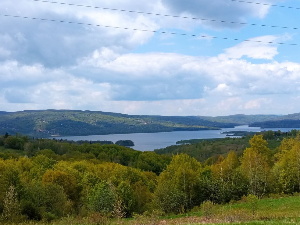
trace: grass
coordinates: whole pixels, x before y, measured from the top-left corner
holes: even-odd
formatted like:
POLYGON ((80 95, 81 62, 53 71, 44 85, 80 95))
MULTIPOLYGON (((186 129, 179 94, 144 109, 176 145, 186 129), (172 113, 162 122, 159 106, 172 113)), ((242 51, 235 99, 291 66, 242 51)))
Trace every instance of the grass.
POLYGON ((230 223, 231 224, 254 225, 269 225, 292 224, 300 224, 300 196, 292 196, 286 197, 274 196, 277 198, 267 198, 259 200, 257 209, 253 215, 249 203, 241 201, 233 204, 219 205, 215 205, 213 217, 207 218, 203 217, 203 213, 200 209, 196 209, 192 212, 184 215, 169 216, 161 219, 166 221, 166 224, 210 224, 221 225, 230 223))
MULTIPOLYGON (((296 217, 300 216, 300 196, 292 196, 288 197, 268 198, 267 198, 259 200, 258 203, 258 208, 256 213, 258 217, 263 217, 272 218, 272 216, 281 217, 285 218, 286 217, 296 217)), ((245 203, 241 203, 232 205, 228 205, 224 206, 224 209, 230 211, 230 208, 235 209, 243 209, 250 210, 249 205, 248 203, 244 202, 245 203)))
MULTIPOLYGON (((295 224, 299 224, 299 221, 285 220, 287 221, 253 221, 249 222, 235 223, 231 223, 229 224, 236 225, 282 225, 289 224, 287 225, 295 224)), ((218 224, 214 224, 217 225, 228 225, 228 223, 220 223, 218 224)), ((212 223, 211 225, 213 225, 212 223)))

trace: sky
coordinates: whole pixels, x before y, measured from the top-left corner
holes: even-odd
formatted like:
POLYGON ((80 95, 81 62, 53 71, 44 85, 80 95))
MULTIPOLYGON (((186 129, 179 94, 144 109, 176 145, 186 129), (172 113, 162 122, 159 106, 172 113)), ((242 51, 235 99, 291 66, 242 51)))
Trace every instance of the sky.
POLYGON ((56 0, 43 1, 39 0, 0 0, 0 111, 11 111, 54 109, 67 109, 115 112, 133 115, 214 116, 240 114, 287 114, 300 112, 300 24, 300 0, 255 0, 251 3, 240 2, 236 0, 141 0, 137 1, 129 0, 56 0))

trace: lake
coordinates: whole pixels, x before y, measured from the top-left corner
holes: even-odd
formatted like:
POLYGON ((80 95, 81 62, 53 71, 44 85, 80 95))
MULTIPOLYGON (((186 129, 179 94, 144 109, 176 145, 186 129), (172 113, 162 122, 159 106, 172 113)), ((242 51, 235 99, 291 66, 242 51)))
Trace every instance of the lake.
POLYGON ((203 139, 222 138, 226 137, 226 134, 222 134, 222 132, 235 131, 246 131, 259 132, 265 130, 271 130, 276 131, 281 130, 282 132, 286 132, 295 129, 299 130, 300 128, 274 128, 262 129, 259 127, 237 126, 234 128, 224 128, 220 130, 213 130, 191 131, 176 131, 172 132, 150 133, 142 133, 120 134, 100 135, 78 136, 59 137, 63 139, 77 141, 81 140, 96 141, 110 141, 115 142, 119 140, 132 140, 135 145, 132 149, 143 151, 152 151, 155 149, 164 148, 171 145, 175 145, 177 141, 183 140, 196 139, 203 139))

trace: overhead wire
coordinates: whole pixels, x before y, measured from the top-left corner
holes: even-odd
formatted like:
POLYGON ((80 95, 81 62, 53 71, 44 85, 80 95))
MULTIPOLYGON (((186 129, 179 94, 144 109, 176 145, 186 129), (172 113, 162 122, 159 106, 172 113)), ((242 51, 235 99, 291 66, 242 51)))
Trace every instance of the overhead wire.
POLYGON ((242 40, 244 39, 235 38, 221 37, 204 35, 200 35, 183 33, 170 32, 155 30, 142 29, 132 28, 123 27, 106 25, 95 24, 89 23, 75 22, 62 20, 54 19, 50 19, 34 17, 16 15, 2 14, 0 14, 0 16, 7 17, 19 18, 24 19, 41 20, 39 21, 57 22, 62 23, 79 25, 92 26, 108 28, 120 29, 136 31, 148 32, 164 34, 178 35, 182 36, 186 36, 204 38, 216 39, 229 40, 239 41, 246 42, 252 42, 270 44, 276 44, 283 45, 296 46, 299 44, 293 43, 294 44, 279 42, 255 40, 251 39, 242 40))
POLYGON ((289 9, 294 9, 299 10, 300 8, 300 7, 289 6, 281 5, 267 3, 255 2, 251 1, 239 0, 228 0, 233 2, 244 3, 253 4, 265 6, 277 7, 289 9))
MULTIPOLYGON (((150 12, 146 12, 130 10, 121 9, 115 8, 103 7, 87 5, 68 3, 55 1, 41 0, 30 0, 30 1, 46 3, 57 4, 70 6, 81 7, 91 8, 98 9, 115 11, 133 13, 149 15, 159 16, 177 18, 188 19, 195 20, 199 20, 207 22, 221 23, 225 23, 241 25, 246 25, 264 27, 274 28, 287 29, 292 29, 296 30, 300 28, 296 27, 293 27, 277 25, 259 24, 255 23, 239 22, 235 21, 219 20, 215 19, 201 18, 185 16, 173 15, 165 14, 150 12)), ((229 0, 232 1, 250 3, 252 2, 234 0, 229 0)), ((261 3, 261 4, 265 5, 269 4, 265 4, 261 3)))

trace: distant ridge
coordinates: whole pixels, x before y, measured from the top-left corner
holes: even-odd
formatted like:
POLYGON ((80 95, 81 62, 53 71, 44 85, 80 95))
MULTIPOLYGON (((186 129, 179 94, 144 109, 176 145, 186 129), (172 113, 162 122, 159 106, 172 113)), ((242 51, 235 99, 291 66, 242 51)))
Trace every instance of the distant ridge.
POLYGON ((251 115, 237 114, 235 115, 224 116, 208 117, 201 117, 203 118, 212 121, 214 121, 222 123, 233 123, 243 125, 248 125, 252 123, 259 122, 267 121, 268 120, 277 119, 281 117, 282 116, 276 115, 264 115, 260 114, 256 115, 251 115))
POLYGON ((249 126, 254 127, 273 128, 300 128, 300 113, 293 113, 295 114, 290 114, 281 116, 273 119, 260 122, 256 122, 249 124, 249 126))
POLYGON ((51 109, 47 110, 27 110, 16 112, 4 112, 0 114, 0 132, 3 133, 7 132, 11 134, 20 133, 40 137, 63 136, 88 135, 113 134, 132 133, 148 133, 159 132, 182 131, 189 131, 215 129, 219 129, 222 127, 232 127, 238 124, 228 123, 222 123, 205 120, 199 117, 159 116, 129 115, 125 114, 99 111, 65 110, 58 110, 51 109))
POLYGON ((135 133, 151 133, 160 132, 183 131, 189 131, 228 128, 240 125, 262 126, 266 128, 268 127, 267 121, 284 121, 276 124, 276 127, 290 127, 291 121, 300 120, 300 113, 292 114, 283 116, 281 115, 245 115, 241 114, 226 116, 209 117, 205 116, 161 116, 139 115, 131 115, 109 112, 82 110, 61 110, 49 109, 47 110, 27 110, 15 112, 10 112, 0 111, 0 134, 7 132, 11 134, 19 133, 39 137, 64 136, 76 136, 114 134, 135 133), (285 122, 286 117, 290 120, 285 122))

